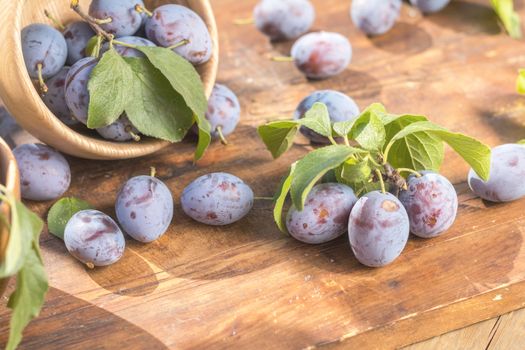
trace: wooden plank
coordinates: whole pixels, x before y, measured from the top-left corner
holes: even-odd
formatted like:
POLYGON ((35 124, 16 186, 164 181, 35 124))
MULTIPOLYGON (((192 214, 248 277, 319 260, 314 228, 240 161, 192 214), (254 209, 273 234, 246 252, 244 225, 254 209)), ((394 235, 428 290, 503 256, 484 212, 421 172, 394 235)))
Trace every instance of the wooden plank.
MULTIPOLYGON (((455 183, 460 197, 460 213, 454 226, 445 236, 431 240, 411 239, 402 257, 389 267, 374 270, 361 266, 352 255, 345 237, 321 246, 308 246, 281 235, 271 220, 271 203, 260 201, 243 221, 224 228, 208 227, 185 218, 177 200, 174 221, 167 235, 148 246, 129 240, 125 258, 112 267, 88 271, 69 256, 62 243, 45 232, 42 238, 43 252, 52 288, 43 316, 28 328, 24 348, 96 348, 94 339, 104 339, 106 347, 120 346, 122 336, 134 335, 126 347, 139 348, 148 342, 169 348, 252 348, 293 349, 319 347, 391 348, 412 343, 525 306, 524 200, 500 205, 487 203, 473 197, 465 183, 467 165, 450 151, 443 172, 455 183), (66 340, 61 329, 65 327, 73 340, 66 340), (97 319, 106 322, 106 329, 96 326, 97 319)), ((384 102, 391 111, 427 114, 435 121, 454 130, 464 131, 493 145, 523 138, 523 99, 513 92, 517 68, 525 65, 522 48, 500 31, 495 17, 485 1, 456 1, 442 14, 423 18, 404 5, 401 23, 385 37, 370 40, 357 32, 348 19, 348 2, 333 0, 314 0, 319 13, 315 28, 337 31, 350 37, 355 51, 354 64, 340 76, 326 81, 308 82, 290 64, 270 62, 269 56, 287 53, 290 43, 272 45, 252 28, 232 25, 234 18, 249 16, 255 1, 218 0, 214 2, 221 36, 221 80, 238 93, 244 110, 243 121, 227 148, 215 143, 198 167, 192 165, 192 140, 142 159, 113 162, 96 162, 71 159, 74 180, 68 195, 82 197, 112 215, 117 188, 130 176, 147 173, 151 165, 157 168, 159 177, 166 182, 178 200, 182 189, 197 176, 214 171, 228 171, 246 180, 258 196, 271 196, 288 165, 311 148, 301 139, 284 158, 274 162, 257 137, 255 127, 275 117, 288 118, 298 102, 312 90, 330 88, 348 93, 363 107, 372 102, 384 102)), ((0 309, 0 344, 6 341, 6 311, 0 309)), ((31 207, 44 216, 51 203, 30 203, 31 207)))
POLYGON ((492 339, 487 349, 494 350, 521 349, 525 343, 525 309, 521 309, 502 316, 499 319, 494 331, 492 339))

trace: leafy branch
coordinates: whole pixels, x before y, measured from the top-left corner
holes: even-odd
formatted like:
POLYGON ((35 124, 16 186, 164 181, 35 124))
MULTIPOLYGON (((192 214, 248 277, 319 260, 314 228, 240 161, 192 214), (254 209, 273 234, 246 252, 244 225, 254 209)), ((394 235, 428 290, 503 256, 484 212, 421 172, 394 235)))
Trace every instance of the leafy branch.
POLYGON ((299 120, 275 121, 258 127, 258 133, 273 157, 277 158, 289 150, 298 131, 302 128, 307 128, 330 140, 331 145, 319 148, 311 152, 293 164, 289 172, 284 178, 275 196, 274 219, 281 230, 285 230, 282 220, 282 212, 287 196, 290 195, 293 204, 298 210, 302 210, 306 198, 313 186, 329 173, 336 181, 351 186, 358 196, 376 190, 396 192, 407 187, 404 174, 419 175, 419 171, 428 170, 438 171, 444 159, 444 144, 446 143, 466 161, 482 179, 489 179, 491 149, 479 141, 466 135, 451 132, 442 127, 431 122, 425 116, 411 115, 396 115, 388 113, 383 105, 375 103, 370 106, 353 120, 335 123, 331 123, 327 107, 321 103, 317 103, 299 120))
POLYGON ((43 223, 41 219, 24 206, 21 202, 17 201, 13 194, 8 192, 4 186, 0 184, 0 201, 8 205, 10 213, 10 218, 2 217, 1 223, 8 224, 9 238, 4 261, 0 261, 0 278, 7 278, 16 275, 16 290, 9 296, 8 307, 13 310, 10 323, 9 339, 6 346, 7 350, 16 349, 22 338, 22 332, 32 318, 38 316, 48 289, 48 283, 39 247, 39 237, 43 227, 43 223))

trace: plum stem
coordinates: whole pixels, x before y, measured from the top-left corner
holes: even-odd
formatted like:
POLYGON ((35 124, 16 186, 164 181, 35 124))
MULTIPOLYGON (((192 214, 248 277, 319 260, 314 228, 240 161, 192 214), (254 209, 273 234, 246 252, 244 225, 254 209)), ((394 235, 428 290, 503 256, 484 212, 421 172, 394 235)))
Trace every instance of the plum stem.
POLYGON ((387 162, 383 166, 386 172, 386 175, 390 182, 392 183, 398 188, 405 190, 408 188, 407 184, 405 179, 400 175, 399 170, 397 170, 393 167, 387 162))
POLYGON ((139 13, 145 13, 148 17, 152 17, 153 15, 153 13, 143 6, 139 4, 135 5, 135 11, 137 11, 139 13))
POLYGON ((223 127, 221 126, 217 126, 216 130, 218 134, 222 144, 224 145, 228 145, 228 142, 223 133, 223 127))
POLYGON ((249 25, 254 23, 255 22, 253 17, 249 17, 251 18, 247 18, 235 19, 233 22, 233 24, 238 25, 249 25))
POLYGON ((48 10, 46 8, 44 11, 45 16, 53 22, 59 29, 63 31, 66 28, 61 21, 60 22, 57 18, 50 14, 48 10))
POLYGON ((403 172, 407 172, 413 174, 417 177, 421 177, 423 175, 417 171, 414 170, 409 168, 399 168, 398 167, 397 172, 401 173, 403 172))
POLYGON ((152 166, 151 168, 150 166, 150 176, 152 177, 156 177, 156 168, 152 166))
POLYGON ((45 94, 48 92, 48 88, 46 84, 45 83, 42 72, 43 67, 42 63, 38 63, 37 65, 38 75, 38 80, 40 88, 42 93, 45 94))
POLYGON ((275 199, 272 197, 254 197, 254 200, 260 200, 271 201, 269 200, 273 201, 275 199))
POLYGON ((179 42, 171 46, 167 47, 168 49, 172 50, 181 46, 188 44, 190 41, 186 39, 184 39, 179 42))
POLYGON ((141 139, 141 137, 132 131, 132 126, 128 125, 127 127, 126 125, 125 131, 132 137, 135 142, 139 142, 141 139))
POLYGON ((91 26, 98 35, 102 35, 105 39, 111 42, 114 38, 114 35, 107 32, 99 25, 113 22, 111 18, 103 19, 97 19, 84 12, 80 6, 79 0, 72 0, 70 6, 73 11, 74 11, 91 26))
POLYGON ((343 138, 345 145, 350 147, 351 146, 349 140, 348 136, 346 134, 343 138))
POLYGON ((338 144, 335 140, 332 135, 329 135, 328 138, 330 142, 334 145, 338 145, 338 144))
POLYGON ((375 169, 376 174, 380 183, 382 193, 386 193, 386 189, 385 184, 383 179, 383 175, 379 169, 375 169))
POLYGON ((89 263, 86 263, 87 268, 91 269, 91 270, 95 268, 95 265, 91 262, 87 262, 89 263))
POLYGON ((290 56, 275 56, 271 58, 273 60, 271 61, 280 62, 293 62, 294 60, 294 58, 290 56))

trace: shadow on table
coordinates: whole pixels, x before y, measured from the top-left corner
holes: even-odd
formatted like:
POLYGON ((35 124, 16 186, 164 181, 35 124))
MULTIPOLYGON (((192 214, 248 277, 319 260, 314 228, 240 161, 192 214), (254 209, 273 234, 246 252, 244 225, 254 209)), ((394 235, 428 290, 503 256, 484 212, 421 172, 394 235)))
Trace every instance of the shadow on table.
POLYGON ((461 1, 452 1, 445 9, 435 14, 432 14, 425 17, 427 20, 431 21, 440 26, 452 29, 457 32, 461 32, 470 35, 482 34, 491 35, 495 35, 501 33, 501 28, 498 21, 498 17, 490 6, 488 1, 484 4, 461 1))
POLYGON ((378 48, 389 52, 389 53, 405 55, 413 55, 423 52, 431 47, 433 43, 432 38, 428 32, 416 25, 404 22, 398 22, 391 30, 383 35, 371 37, 370 40, 374 46, 378 48))

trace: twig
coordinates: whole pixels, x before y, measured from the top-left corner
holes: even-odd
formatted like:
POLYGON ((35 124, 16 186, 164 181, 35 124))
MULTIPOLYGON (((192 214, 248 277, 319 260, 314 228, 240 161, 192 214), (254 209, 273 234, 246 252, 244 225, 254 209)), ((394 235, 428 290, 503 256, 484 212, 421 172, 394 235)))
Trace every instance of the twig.
POLYGON ((107 41, 112 42, 114 38, 114 35, 107 32, 99 25, 113 22, 111 18, 103 19, 97 19, 84 12, 81 8, 78 0, 72 0, 70 7, 74 11, 92 27, 95 32, 99 35, 103 36, 107 41))

